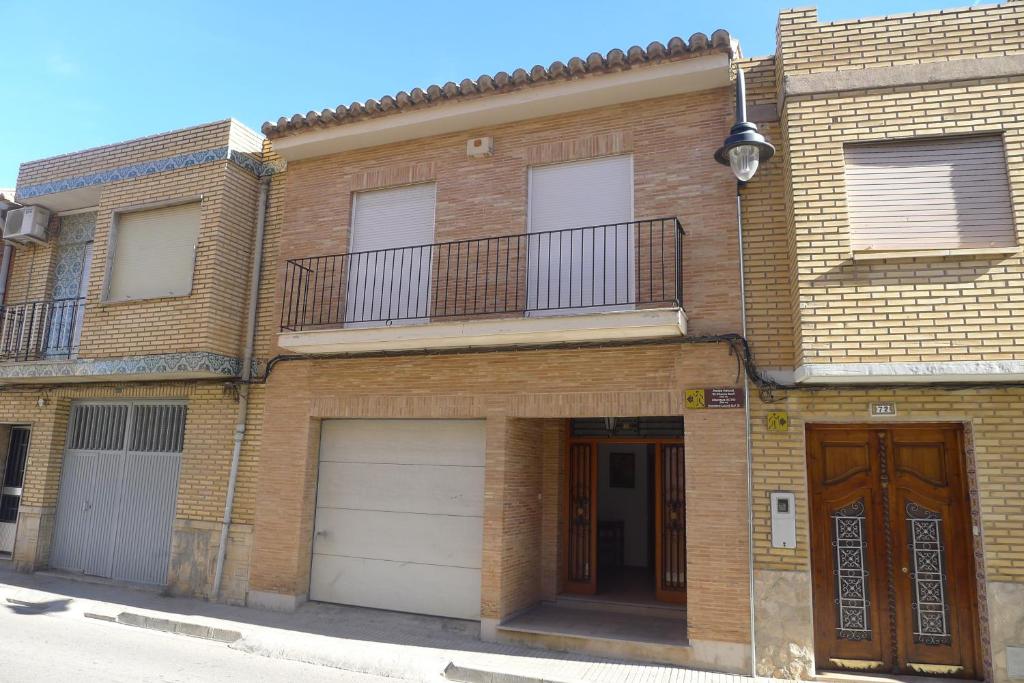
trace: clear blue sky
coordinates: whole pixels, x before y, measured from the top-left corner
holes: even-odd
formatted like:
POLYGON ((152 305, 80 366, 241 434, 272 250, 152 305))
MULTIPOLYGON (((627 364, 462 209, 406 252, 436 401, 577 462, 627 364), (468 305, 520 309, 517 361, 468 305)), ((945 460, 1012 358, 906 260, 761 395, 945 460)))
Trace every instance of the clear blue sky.
MULTIPOLYGON (((738 39, 747 56, 773 53, 776 15, 780 7, 803 6, 814 2, 655 0, 568 2, 523 0, 504 2, 418 0, 399 3, 385 0, 317 2, 197 0, 133 1, 0 0, 0 68, 5 92, 0 113, 0 187, 14 186, 18 163, 233 116, 257 130, 265 120, 438 83, 539 64, 620 48, 725 28, 738 39)), ((974 0, 819 0, 819 16, 826 20, 963 6, 974 0)))

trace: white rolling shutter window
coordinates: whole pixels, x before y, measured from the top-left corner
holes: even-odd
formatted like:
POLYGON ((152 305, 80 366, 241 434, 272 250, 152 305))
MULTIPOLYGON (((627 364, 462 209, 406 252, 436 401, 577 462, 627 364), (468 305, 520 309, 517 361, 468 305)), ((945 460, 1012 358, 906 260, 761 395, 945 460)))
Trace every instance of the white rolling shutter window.
POLYGON ((847 145, 845 149, 847 194, 853 251, 874 251, 1012 247, 1017 243, 1012 213, 1007 167, 1001 138, 998 134, 936 139, 847 145))
POLYGON ((436 185, 431 183, 357 193, 353 196, 352 231, 346 286, 346 321, 350 324, 382 324, 388 320, 411 322, 421 321, 429 315, 429 285, 431 262, 431 244, 434 240, 434 228, 436 185))
POLYGON ((196 247, 201 217, 200 202, 122 214, 117 217, 114 251, 107 297, 108 301, 119 301, 188 295, 191 291, 196 247))
MULTIPOLYGON (((615 228, 531 236, 529 245, 528 306, 531 315, 562 314, 575 310, 582 312, 630 308, 635 294, 635 253, 636 238, 632 226, 620 225, 615 228)), ((565 229, 630 223, 633 219, 633 160, 630 154, 530 168, 528 229, 531 234, 565 229)))

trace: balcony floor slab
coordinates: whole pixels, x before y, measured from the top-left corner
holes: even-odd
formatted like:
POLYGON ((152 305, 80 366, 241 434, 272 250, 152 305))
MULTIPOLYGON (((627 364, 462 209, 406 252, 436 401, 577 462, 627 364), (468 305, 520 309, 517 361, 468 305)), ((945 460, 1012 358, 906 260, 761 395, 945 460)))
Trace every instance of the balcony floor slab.
POLYGON ((464 320, 444 320, 426 323, 354 328, 341 327, 325 329, 281 332, 278 341, 279 346, 291 352, 314 354, 337 353, 369 353, 373 352, 494 347, 566 343, 585 343, 683 337, 687 331, 686 314, 679 308, 659 308, 560 315, 464 320))

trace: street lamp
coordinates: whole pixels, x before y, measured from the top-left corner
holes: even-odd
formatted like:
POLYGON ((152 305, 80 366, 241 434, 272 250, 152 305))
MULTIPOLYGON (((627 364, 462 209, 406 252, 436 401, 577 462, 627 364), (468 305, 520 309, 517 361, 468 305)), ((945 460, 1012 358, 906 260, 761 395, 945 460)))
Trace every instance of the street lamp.
POLYGON ((766 162, 774 155, 775 149, 757 130, 756 125, 746 120, 745 83, 743 70, 737 66, 736 89, 736 120, 722 146, 715 153, 715 160, 724 165, 730 166, 734 174, 741 183, 746 183, 754 176, 760 163, 766 162))

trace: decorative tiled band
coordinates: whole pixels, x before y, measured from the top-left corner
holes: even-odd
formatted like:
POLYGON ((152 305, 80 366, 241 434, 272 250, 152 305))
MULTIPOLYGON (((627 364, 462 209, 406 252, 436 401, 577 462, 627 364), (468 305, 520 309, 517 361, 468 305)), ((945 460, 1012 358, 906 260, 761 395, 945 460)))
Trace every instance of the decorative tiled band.
POLYGON ((240 369, 240 359, 208 352, 164 354, 89 360, 85 359, 75 359, 68 361, 41 361, 6 363, 0 364, 0 381, 19 379, 28 379, 118 376, 163 375, 196 375, 238 377, 240 369))
POLYGON ((80 176, 76 176, 18 188, 16 195, 16 200, 25 200, 45 195, 140 177, 167 171, 176 170, 211 162, 229 160, 257 176, 269 175, 277 171, 276 166, 262 163, 248 154, 226 146, 151 160, 80 176))

